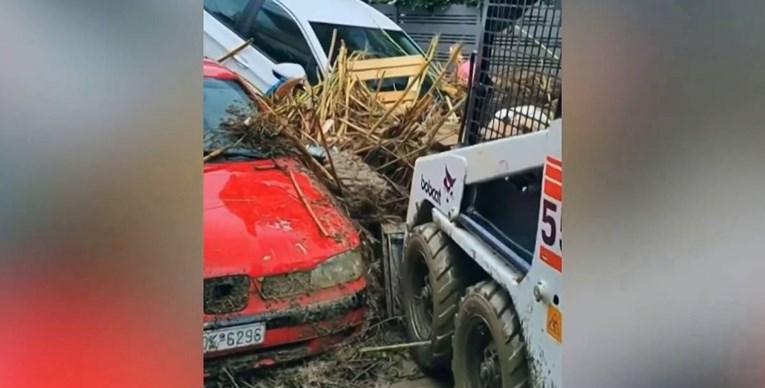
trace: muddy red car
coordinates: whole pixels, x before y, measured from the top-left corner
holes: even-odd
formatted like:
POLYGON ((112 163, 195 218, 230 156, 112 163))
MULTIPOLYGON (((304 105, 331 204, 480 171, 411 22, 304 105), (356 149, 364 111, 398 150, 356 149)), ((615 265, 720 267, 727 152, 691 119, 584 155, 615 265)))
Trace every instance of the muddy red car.
POLYGON ((334 205, 325 189, 309 174, 297 160, 281 157, 274 158, 260 152, 257 147, 237 145, 238 136, 225 129, 223 123, 232 118, 233 112, 241 113, 253 110, 252 97, 236 75, 214 62, 205 59, 203 66, 203 83, 204 147, 206 155, 229 146, 225 151, 205 162, 203 169, 204 332, 203 337, 206 376, 225 366, 229 371, 255 368, 320 353, 342 344, 359 332, 365 313, 363 294, 366 285, 358 235, 351 222, 334 205))

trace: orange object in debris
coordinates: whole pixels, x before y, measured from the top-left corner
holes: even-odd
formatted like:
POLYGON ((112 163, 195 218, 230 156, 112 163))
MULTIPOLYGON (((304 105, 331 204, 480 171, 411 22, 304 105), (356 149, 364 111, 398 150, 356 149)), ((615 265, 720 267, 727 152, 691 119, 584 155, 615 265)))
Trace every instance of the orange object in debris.
POLYGON ((460 80, 465 81, 467 82, 470 76, 470 62, 465 60, 464 60, 458 65, 457 70, 457 75, 460 80))

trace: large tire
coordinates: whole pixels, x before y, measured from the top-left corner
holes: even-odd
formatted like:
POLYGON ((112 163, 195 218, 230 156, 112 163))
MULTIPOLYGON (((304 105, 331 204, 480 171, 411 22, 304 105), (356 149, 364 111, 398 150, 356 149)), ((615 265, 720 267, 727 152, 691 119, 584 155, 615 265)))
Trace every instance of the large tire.
POLYGON ((414 228, 408 238, 400 273, 401 301, 404 314, 406 333, 410 342, 431 341, 428 345, 411 348, 412 358, 426 373, 439 375, 448 374, 452 355, 452 337, 454 330, 454 318, 458 308, 459 301, 466 288, 465 280, 468 275, 460 272, 464 254, 434 223, 428 223, 414 228))
POLYGON ((513 304, 507 292, 493 280, 485 280, 468 289, 460 305, 456 319, 455 332, 453 339, 454 355, 452 367, 456 388, 518 388, 531 386, 525 346, 513 304))

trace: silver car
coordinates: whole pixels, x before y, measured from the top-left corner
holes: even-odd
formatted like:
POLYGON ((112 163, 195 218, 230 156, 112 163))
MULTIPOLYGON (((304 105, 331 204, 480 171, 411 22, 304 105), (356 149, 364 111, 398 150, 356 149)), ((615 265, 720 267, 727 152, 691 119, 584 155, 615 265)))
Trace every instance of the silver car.
MULTIPOLYGON (((222 64, 240 74, 262 92, 266 91, 279 80, 274 72, 278 64, 296 64, 303 67, 310 82, 314 84, 329 66, 328 55, 332 41, 333 31, 337 31, 335 50, 339 49, 341 39, 351 51, 365 51, 370 57, 383 58, 407 55, 421 55, 422 51, 398 25, 377 10, 359 0, 204 0, 204 57, 217 59, 251 39, 251 43, 222 64)), ((385 85, 396 89, 399 85, 385 85)), ((401 80, 405 86, 407 80, 401 80)))

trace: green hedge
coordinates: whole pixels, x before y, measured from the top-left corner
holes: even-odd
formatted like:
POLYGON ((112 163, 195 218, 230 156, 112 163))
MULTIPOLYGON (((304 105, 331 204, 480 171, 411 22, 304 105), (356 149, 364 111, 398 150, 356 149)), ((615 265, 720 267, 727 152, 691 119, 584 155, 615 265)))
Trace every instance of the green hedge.
POLYGON ((427 8, 446 7, 452 5, 464 5, 477 6, 482 4, 483 0, 368 0, 369 3, 374 4, 395 4, 403 6, 407 6, 417 8, 427 8))

